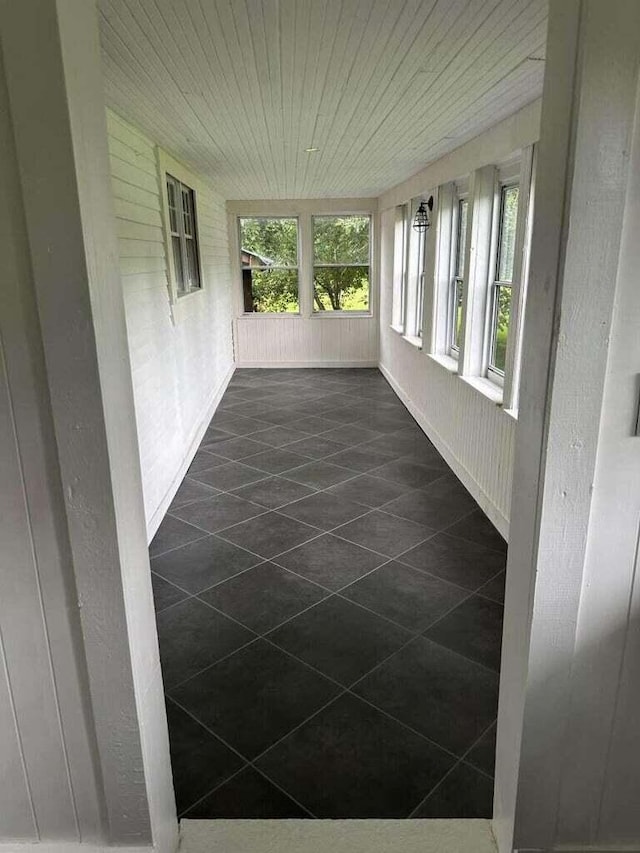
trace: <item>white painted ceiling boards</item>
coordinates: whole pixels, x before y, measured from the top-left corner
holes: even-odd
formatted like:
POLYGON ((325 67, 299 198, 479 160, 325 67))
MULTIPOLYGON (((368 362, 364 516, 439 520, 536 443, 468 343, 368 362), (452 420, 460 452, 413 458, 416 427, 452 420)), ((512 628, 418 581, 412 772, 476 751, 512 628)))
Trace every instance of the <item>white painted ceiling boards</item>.
POLYGON ((107 102, 114 110, 143 129, 178 158, 212 177, 225 198, 282 198, 375 196, 541 95, 544 64, 547 0, 99 0, 107 102))

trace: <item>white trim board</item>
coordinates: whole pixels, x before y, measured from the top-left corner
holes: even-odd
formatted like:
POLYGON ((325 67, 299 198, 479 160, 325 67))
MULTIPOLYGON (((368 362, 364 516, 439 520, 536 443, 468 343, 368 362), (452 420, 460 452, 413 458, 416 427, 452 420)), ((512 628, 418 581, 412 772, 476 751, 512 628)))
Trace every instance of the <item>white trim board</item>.
POLYGON ((17 841, 0 843, 0 853, 114 853, 115 850, 119 853, 156 853, 157 848, 151 846, 143 847, 100 845, 78 842, 28 842, 17 841))
POLYGON ((217 850, 226 853, 497 853, 490 820, 469 819, 451 820, 374 820, 290 820, 181 820, 181 853, 210 853, 217 850))
POLYGON ((162 500, 151 517, 147 522, 147 540, 151 542, 176 494, 199 447, 205 432, 236 369, 236 365, 232 364, 229 370, 220 384, 213 394, 206 408, 205 413, 196 430, 183 461, 162 500))
POLYGON ((282 362, 264 361, 245 361, 236 363, 236 367, 240 369, 245 368, 348 368, 379 368, 378 360, 365 360, 363 361, 287 361, 282 362))
POLYGON ((460 462, 443 438, 435 431, 401 386, 383 364, 379 364, 379 368, 385 378, 430 440, 455 474, 479 505, 504 539, 508 542, 509 528, 509 520, 504 516, 470 473, 460 462))

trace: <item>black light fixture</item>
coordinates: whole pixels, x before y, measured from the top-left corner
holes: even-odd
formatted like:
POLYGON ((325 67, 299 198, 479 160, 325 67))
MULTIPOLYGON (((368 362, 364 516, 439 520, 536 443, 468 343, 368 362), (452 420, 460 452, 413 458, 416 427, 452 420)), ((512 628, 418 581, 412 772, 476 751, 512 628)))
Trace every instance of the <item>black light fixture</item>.
POLYGON ((413 224, 414 229, 419 232, 425 232, 430 227, 431 223, 429 213, 432 212, 434 201, 433 196, 430 196, 427 202, 422 199, 416 212, 413 224))

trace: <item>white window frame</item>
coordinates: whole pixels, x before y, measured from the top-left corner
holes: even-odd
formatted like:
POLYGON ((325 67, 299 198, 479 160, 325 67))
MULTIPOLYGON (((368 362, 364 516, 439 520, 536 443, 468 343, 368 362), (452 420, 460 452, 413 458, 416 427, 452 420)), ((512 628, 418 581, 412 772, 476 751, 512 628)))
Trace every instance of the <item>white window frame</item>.
POLYGON ((484 375, 490 381, 503 389, 503 406, 514 412, 517 406, 522 329, 527 280, 529 236, 533 198, 533 146, 529 146, 522 151, 518 160, 497 168, 494 207, 494 222, 492 232, 492 263, 487 304, 485 355, 486 366, 484 375), (498 272, 501 232, 502 199, 504 190, 511 186, 519 186, 519 191, 512 277, 511 283, 498 280, 498 272), (493 345, 495 328, 497 320, 497 302, 499 287, 511 287, 511 305, 504 372, 493 364, 493 345))
POLYGON ((184 166, 158 147, 156 151, 158 172, 161 190, 161 206, 167 270, 167 279, 171 305, 176 306, 203 292, 205 288, 205 279, 203 273, 198 211, 198 196, 201 190, 201 184, 197 177, 184 166), (172 232, 167 183, 168 177, 192 192, 193 208, 193 225, 196 261, 199 284, 186 290, 179 286, 173 251, 173 237, 177 236, 180 240, 182 264, 186 258, 186 242, 187 236, 184 232, 184 223, 180 215, 182 202, 180 197, 179 226, 177 231, 172 232))
POLYGON ((237 214, 235 218, 236 226, 237 263, 239 267, 240 289, 240 302, 241 308, 240 317, 300 317, 302 312, 301 272, 302 246, 301 224, 299 215, 292 213, 262 213, 258 214, 249 213, 245 214, 237 214), (267 220, 282 219, 296 220, 297 240, 297 264, 293 266, 282 265, 260 266, 254 268, 261 270, 293 270, 297 271, 298 297, 298 310, 294 312, 247 312, 244 308, 244 299, 242 253, 241 219, 267 220))
POLYGON ((373 283, 372 279, 374 266, 373 262, 374 218, 371 212, 362 212, 331 212, 327 213, 315 212, 311 214, 310 252, 311 272, 311 311, 313 317, 335 316, 350 317, 372 317, 373 283), (334 264, 315 263, 315 256, 314 223, 316 219, 327 218, 345 219, 351 217, 367 218, 369 222, 369 236, 368 259, 366 266, 368 267, 368 308, 363 310, 340 309, 336 310, 317 310, 315 306, 314 277, 316 268, 349 267, 361 267, 366 265, 354 263, 334 264))
POLYGON ((394 255, 392 309, 392 321, 391 328, 404 335, 406 318, 406 303, 408 279, 408 260, 410 217, 410 206, 407 202, 395 207, 394 240, 394 255))
MULTIPOLYGON (((452 229, 450 263, 449 286, 447 298, 447 311, 446 354, 458 361, 460 354, 460 347, 456 342, 456 329, 458 286, 462 291, 461 296, 464 303, 464 287, 465 281, 468 277, 468 267, 466 258, 471 230, 469 226, 472 213, 472 205, 469 193, 468 181, 456 183, 452 204, 452 229), (458 275, 460 253, 461 207, 463 203, 467 203, 466 224, 465 249, 461 259, 462 265, 462 275, 458 275)), ((464 338, 464 315, 460 334, 464 338)))

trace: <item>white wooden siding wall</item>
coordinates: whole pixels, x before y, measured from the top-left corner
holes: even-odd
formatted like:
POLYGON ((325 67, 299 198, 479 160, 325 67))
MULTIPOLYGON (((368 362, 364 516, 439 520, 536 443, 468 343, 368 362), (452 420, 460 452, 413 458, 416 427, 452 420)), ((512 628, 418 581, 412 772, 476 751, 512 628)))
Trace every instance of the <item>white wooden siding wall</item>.
MULTIPOLYGON (((425 169, 413 178, 386 193, 379 201, 381 230, 380 296, 380 368, 427 433, 503 535, 508 536, 516 420, 490 399, 405 340, 391 328, 393 279, 393 240, 395 224, 395 206, 448 181, 466 176, 473 170, 489 163, 499 162, 521 147, 535 141, 538 137, 540 104, 536 102, 425 169)), ((424 289, 428 299, 433 287, 433 282, 427 282, 424 289)))
POLYGON ((150 537, 156 529, 182 477, 202 431, 233 366, 231 327, 232 310, 228 242, 224 200, 211 189, 201 189, 197 198, 199 232, 204 291, 183 298, 173 323, 167 283, 167 264, 161 218, 161 195, 153 141, 108 109, 107 113, 112 181, 120 247, 120 263, 125 302, 140 447, 146 517, 150 537))

